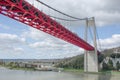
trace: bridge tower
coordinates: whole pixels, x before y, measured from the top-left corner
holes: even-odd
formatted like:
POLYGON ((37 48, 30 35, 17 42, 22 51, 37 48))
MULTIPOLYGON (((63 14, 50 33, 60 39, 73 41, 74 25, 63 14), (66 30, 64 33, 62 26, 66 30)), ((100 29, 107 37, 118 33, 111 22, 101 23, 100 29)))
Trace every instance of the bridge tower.
POLYGON ((88 36, 88 31, 89 27, 92 27, 94 35, 93 38, 94 36, 94 41, 93 39, 94 45, 94 49, 95 47, 94 51, 89 51, 85 50, 84 57, 84 72, 98 72, 98 57, 97 48, 96 35, 96 29, 95 20, 93 16, 91 19, 86 19, 86 23, 85 34, 84 36, 86 43, 88 39, 87 40, 88 36))

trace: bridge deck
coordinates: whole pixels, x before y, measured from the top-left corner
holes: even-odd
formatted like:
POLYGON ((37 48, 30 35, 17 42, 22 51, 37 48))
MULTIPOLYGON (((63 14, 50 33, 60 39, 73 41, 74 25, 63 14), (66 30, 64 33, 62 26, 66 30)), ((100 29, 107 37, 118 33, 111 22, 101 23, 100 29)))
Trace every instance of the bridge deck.
POLYGON ((70 31, 54 20, 50 18, 50 17, 39 10, 32 5, 27 2, 28 1, 22 0, 0 0, 0 14, 2 14, 18 21, 28 25, 32 27, 40 30, 54 36, 70 43, 89 51, 94 50, 94 47, 89 44, 82 39, 80 38, 75 34, 70 31))

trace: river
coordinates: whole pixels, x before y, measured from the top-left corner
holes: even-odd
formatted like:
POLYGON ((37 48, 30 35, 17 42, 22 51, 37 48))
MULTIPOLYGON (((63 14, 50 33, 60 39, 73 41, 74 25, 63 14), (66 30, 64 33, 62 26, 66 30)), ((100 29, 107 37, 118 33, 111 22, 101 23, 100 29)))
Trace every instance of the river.
POLYGON ((16 70, 11 70, 4 68, 0 68, 0 80, 120 80, 120 73, 119 75, 115 75, 113 76, 109 74, 103 74, 105 75, 101 74, 88 74, 76 72, 51 72, 53 71, 48 72, 34 71, 30 71, 16 70))

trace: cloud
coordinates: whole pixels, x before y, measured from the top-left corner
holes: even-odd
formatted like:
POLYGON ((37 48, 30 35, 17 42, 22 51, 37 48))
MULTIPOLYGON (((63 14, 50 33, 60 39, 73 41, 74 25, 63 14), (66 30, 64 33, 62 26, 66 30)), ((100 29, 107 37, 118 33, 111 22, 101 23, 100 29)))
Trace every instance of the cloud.
POLYGON ((61 57, 59 56, 60 54, 62 58, 74 55, 77 55, 83 53, 83 49, 82 49, 71 44, 59 39, 47 34, 37 30, 33 28, 30 28, 29 31, 28 31, 22 34, 24 35, 21 35, 27 38, 29 38, 33 40, 32 42, 29 42, 29 46, 30 48, 35 50, 37 54, 42 55, 43 53, 43 55, 47 54, 47 55, 51 54, 51 57, 61 57), (29 34, 28 36, 25 34, 29 34))
POLYGON ((111 48, 118 47, 120 46, 120 34, 116 34, 112 35, 112 37, 104 39, 101 39, 99 40, 101 44, 101 46, 103 49, 107 49, 111 48))
MULTIPOLYGON (((25 57, 27 55, 28 57, 28 54, 30 58, 61 58, 74 56, 79 54, 83 53, 83 49, 80 48, 66 42, 62 40, 55 38, 52 36, 41 31, 31 28, 23 30, 25 31, 20 33, 22 33, 23 34, 17 35, 16 34, 0 33, 0 44, 3 44, 1 45, 0 46, 0 50, 4 53, 10 53, 18 55, 20 55, 20 53, 25 53, 25 57)), ((97 26, 104 26, 112 24, 119 24, 120 20, 120 8, 119 6, 120 0, 113 1, 113 0, 73 0, 63 0, 65 1, 59 0, 40 0, 55 8, 61 11, 76 17, 84 18, 85 17, 90 17, 94 16, 96 19, 97 26)), ((100 39, 101 44, 104 49, 113 47, 120 46, 120 35, 118 34, 114 34, 112 37, 104 39, 100 39)), ((35 2, 35 0, 26 0, 29 2, 32 4, 33 4, 32 2, 34 1, 35 6, 47 14, 59 17, 66 18, 66 17, 55 12, 35 2)), ((74 29, 75 26, 80 26, 86 23, 85 22, 72 22, 68 23, 59 21, 57 22, 61 22, 64 25, 69 25, 69 28, 71 25, 74 29)), ((0 26, 4 26, 5 25, 1 25, 0 23, 0 26)), ((8 28, 7 25, 6 28, 8 28)))
POLYGON ((48 34, 41 31, 33 28, 29 28, 29 30, 28 30, 24 32, 23 32, 21 36, 25 38, 32 38, 34 40, 41 40, 45 38, 47 37, 45 36, 51 36, 49 35, 48 34), (28 34, 29 34, 29 35, 28 36, 28 34))
MULTIPOLYGON (((24 54, 30 58, 50 58, 48 59, 53 58, 58 58, 71 57, 71 56, 80 54, 84 51, 79 48, 62 40, 61 40, 50 35, 38 30, 33 28, 28 28, 30 29, 26 30, 19 35, 6 33, 0 33, 0 44, 4 44, 5 45, 0 45, 0 50, 2 51, 1 54, 2 56, 2 52, 3 53, 7 55, 9 55, 9 57, 11 57, 15 58, 15 56, 17 56, 16 58, 20 58, 21 54, 24 54), (33 53, 34 51, 34 55, 33 53)), ((23 55, 22 58, 24 58, 23 55)))
MULTIPOLYGON (((93 15, 96 19, 97 26, 103 26, 113 24, 119 24, 120 18, 120 9, 119 5, 120 1, 118 0, 115 1, 111 0, 88 0, 90 1, 86 0, 75 0, 77 1, 71 0, 63 0, 65 1, 57 0, 40 0, 43 2, 53 7, 54 8, 66 13, 73 16, 81 18, 89 17, 93 17, 93 15)), ((57 16, 59 17, 66 18, 66 17, 54 12, 55 11, 53 11, 49 9, 44 6, 41 6, 41 4, 38 4, 38 3, 34 1, 34 4, 37 7, 44 12, 49 15, 57 16)), ((75 22, 77 23, 74 22, 75 24, 70 25, 73 26, 71 25, 75 26, 79 26, 82 24, 79 22, 75 22)), ((33 2, 33 1, 29 0, 32 4, 33 2)), ((63 24, 63 21, 62 22, 63 24)))
POLYGON ((17 47, 19 48, 14 48, 14 51, 19 52, 23 52, 24 50, 25 49, 21 48, 17 47))
POLYGON ((20 43, 24 43, 25 42, 25 38, 21 38, 14 34, 2 33, 0 33, 0 42, 7 44, 10 44, 8 43, 12 44, 16 43, 14 44, 18 43, 16 44, 20 43))
POLYGON ((13 34, 4 33, 0 33, 0 42, 1 46, 0 44, 0 50, 2 50, 2 53, 8 53, 12 55, 19 54, 23 53, 24 51, 25 50, 21 47, 19 47, 23 45, 27 42, 25 42, 25 38, 22 38, 17 35, 13 34))

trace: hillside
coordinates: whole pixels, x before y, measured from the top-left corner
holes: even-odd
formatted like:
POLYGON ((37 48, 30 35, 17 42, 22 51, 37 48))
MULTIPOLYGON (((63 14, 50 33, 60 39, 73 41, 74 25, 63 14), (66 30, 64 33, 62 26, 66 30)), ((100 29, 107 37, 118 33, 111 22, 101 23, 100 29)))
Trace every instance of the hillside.
MULTIPOLYGON (((83 69, 84 63, 84 54, 80 55, 78 55, 73 57, 64 59, 64 60, 57 64, 56 65, 57 67, 68 68, 81 69, 83 69)), ((109 56, 113 53, 115 53, 113 52, 117 49, 119 51, 120 51, 120 47, 116 47, 118 48, 107 49, 101 52, 102 53, 99 57, 98 61, 100 62, 98 63, 102 62, 105 57, 109 56)))
POLYGON ((64 60, 57 64, 56 65, 57 67, 68 68, 81 69, 82 69, 84 65, 83 60, 84 62, 84 55, 82 54, 83 55, 78 55, 73 57, 64 59, 64 60))
POLYGON ((107 49, 103 51, 102 50, 102 54, 106 55, 104 56, 110 56, 113 52, 114 54, 115 50, 118 50, 120 53, 120 47, 116 47, 116 48, 107 49))

